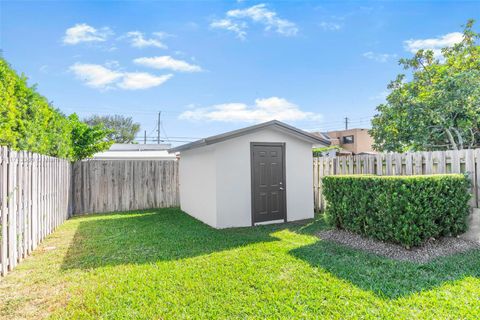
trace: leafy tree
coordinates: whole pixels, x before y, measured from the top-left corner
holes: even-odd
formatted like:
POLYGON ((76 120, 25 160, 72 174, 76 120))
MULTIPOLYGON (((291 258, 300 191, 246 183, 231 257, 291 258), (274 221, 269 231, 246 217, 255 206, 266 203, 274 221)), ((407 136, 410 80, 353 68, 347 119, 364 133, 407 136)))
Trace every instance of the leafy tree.
POLYGON ((412 59, 402 59, 398 62, 407 70, 412 71, 411 80, 407 82, 405 74, 401 74, 387 86, 391 91, 387 98, 387 103, 377 106, 378 113, 372 121, 372 128, 370 132, 374 139, 374 148, 381 151, 436 150, 473 148, 480 146, 480 47, 477 43, 480 38, 480 34, 473 31, 474 20, 469 20, 464 29, 462 41, 452 47, 443 48, 438 59, 432 50, 419 50, 412 59))
POLYGON ((110 132, 107 136, 107 141, 112 141, 116 143, 133 143, 136 135, 140 129, 140 124, 134 123, 131 117, 125 117, 120 115, 104 116, 96 115, 91 116, 91 117, 84 119, 86 123, 93 126, 103 124, 105 128, 110 130, 110 132))
POLYGON ((19 150, 27 150, 59 157, 68 158, 71 153, 70 127, 68 119, 51 105, 46 98, 40 95, 36 90, 35 86, 29 87, 27 83, 27 78, 23 75, 19 76, 16 73, 3 58, 0 58, 0 145, 4 145, 19 150))
POLYGON ((108 132, 104 128, 102 136, 100 127, 94 128, 95 134, 83 129, 87 125, 80 122, 76 116, 67 117, 53 106, 48 100, 37 92, 35 86, 28 86, 27 79, 24 75, 19 76, 4 59, 0 57, 0 145, 7 146, 15 150, 26 150, 42 154, 76 160, 92 154, 82 150, 75 144, 79 143, 88 150, 95 150, 102 151, 101 148, 108 148, 109 144, 101 144, 93 138, 101 135, 103 140, 108 132))
POLYGON ((79 120, 78 116, 75 114, 71 114, 69 118, 72 125, 72 136, 73 156, 73 160, 78 160, 90 157, 94 154, 105 150, 109 148, 113 142, 105 140, 110 131, 105 129, 101 124, 93 126, 79 120))

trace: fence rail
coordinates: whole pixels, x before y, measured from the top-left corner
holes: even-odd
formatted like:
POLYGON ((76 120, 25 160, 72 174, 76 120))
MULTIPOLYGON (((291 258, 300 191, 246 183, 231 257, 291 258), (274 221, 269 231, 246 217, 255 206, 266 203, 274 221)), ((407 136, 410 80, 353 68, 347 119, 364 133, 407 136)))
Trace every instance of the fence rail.
POLYGON ((179 206, 178 173, 178 162, 173 160, 89 160, 76 162, 73 166, 73 214, 110 212, 165 207, 179 206))
MULTIPOLYGON (((38 244, 71 214, 120 211, 177 206, 179 205, 178 174, 178 162, 170 160, 95 160, 79 161, 72 165, 69 161, 27 152, 16 152, 0 146, 0 271, 3 276, 36 248, 38 244)), ((323 157, 313 158, 315 209, 320 210, 324 207, 321 178, 325 176, 347 174, 409 175, 452 173, 467 173, 472 183, 472 207, 480 207, 480 149, 471 150, 404 153, 391 153, 338 157, 323 157)))
POLYGON ((322 210, 324 206, 324 201, 322 195, 322 185, 321 181, 322 177, 330 175, 359 174, 394 175, 418 175, 452 173, 467 173, 471 182, 472 188, 471 192, 472 196, 470 203, 472 207, 480 207, 480 149, 466 149, 468 150, 450 151, 416 152, 408 153, 381 153, 373 155, 364 155, 333 157, 316 157, 313 164, 314 172, 314 198, 316 210, 322 210))
POLYGON ((0 269, 2 276, 12 269, 36 248, 39 243, 58 226, 69 217, 69 206, 70 164, 67 160, 60 159, 22 151, 12 151, 5 147, 0 147, 0 222, 1 226, 0 235, 1 239, 0 248, 0 269))

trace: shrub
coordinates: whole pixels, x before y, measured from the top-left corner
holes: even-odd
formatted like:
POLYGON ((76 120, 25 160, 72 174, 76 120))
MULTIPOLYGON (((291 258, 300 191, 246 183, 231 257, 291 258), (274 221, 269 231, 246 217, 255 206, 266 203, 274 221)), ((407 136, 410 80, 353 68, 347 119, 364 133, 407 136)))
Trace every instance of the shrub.
POLYGON ((312 150, 314 158, 315 157, 319 157, 323 156, 329 152, 333 150, 337 152, 338 151, 342 149, 338 146, 329 146, 327 147, 323 147, 313 148, 312 150))
POLYGON ((432 237, 449 236, 457 235, 466 231, 467 226, 466 222, 469 211, 469 180, 462 174, 445 174, 443 175, 408 176, 376 176, 366 175, 344 176, 328 176, 323 178, 324 195, 327 203, 326 212, 328 220, 334 226, 384 241, 399 243, 407 247, 419 245, 426 240, 432 237))
POLYGON ((7 146, 15 150, 26 150, 56 157, 76 160, 91 156, 96 152, 108 149, 111 143, 105 143, 105 137, 111 132, 98 125, 90 127, 79 121, 75 114, 67 117, 57 109, 44 97, 37 92, 35 86, 28 86, 27 79, 24 75, 18 75, 4 59, 0 57, 0 146, 7 146))

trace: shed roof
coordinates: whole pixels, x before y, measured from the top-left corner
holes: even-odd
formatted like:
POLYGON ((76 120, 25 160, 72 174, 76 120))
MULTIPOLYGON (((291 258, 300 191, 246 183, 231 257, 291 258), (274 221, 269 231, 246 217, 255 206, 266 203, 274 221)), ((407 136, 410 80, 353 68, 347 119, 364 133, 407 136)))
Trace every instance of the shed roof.
POLYGON ((329 146, 331 142, 321 137, 307 132, 284 123, 277 120, 273 120, 267 122, 232 131, 217 135, 205 138, 189 143, 173 148, 169 149, 169 153, 175 152, 179 152, 213 144, 248 134, 267 128, 273 128, 291 135, 303 140, 316 144, 320 143, 329 146))

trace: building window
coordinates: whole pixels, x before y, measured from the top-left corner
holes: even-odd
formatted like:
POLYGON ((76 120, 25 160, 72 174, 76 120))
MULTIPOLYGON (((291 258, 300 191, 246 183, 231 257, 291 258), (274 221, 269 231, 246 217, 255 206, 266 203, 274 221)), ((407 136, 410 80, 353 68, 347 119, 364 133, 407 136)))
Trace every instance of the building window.
POLYGON ((354 143, 354 136, 352 135, 348 135, 350 136, 344 136, 342 139, 342 143, 345 144, 350 144, 354 143))

